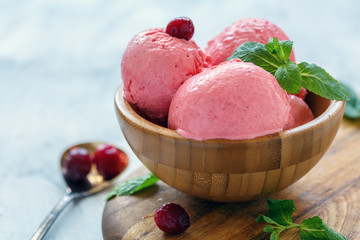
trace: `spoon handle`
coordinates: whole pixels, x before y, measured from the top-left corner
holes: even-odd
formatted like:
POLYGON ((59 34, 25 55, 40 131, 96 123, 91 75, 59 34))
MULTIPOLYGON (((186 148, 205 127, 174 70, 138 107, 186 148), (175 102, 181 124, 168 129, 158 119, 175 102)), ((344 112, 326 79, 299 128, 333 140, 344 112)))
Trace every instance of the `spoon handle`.
POLYGON ((56 204, 52 210, 44 220, 38 229, 30 239, 31 240, 39 240, 43 239, 43 238, 52 225, 56 219, 68 204, 69 203, 76 197, 73 193, 68 193, 56 204))

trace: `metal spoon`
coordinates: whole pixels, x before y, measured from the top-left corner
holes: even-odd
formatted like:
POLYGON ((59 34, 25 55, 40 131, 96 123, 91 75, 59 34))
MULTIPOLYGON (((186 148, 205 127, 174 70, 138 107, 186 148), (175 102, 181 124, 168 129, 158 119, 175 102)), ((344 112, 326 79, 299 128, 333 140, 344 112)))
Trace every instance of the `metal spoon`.
MULTIPOLYGON (((79 182, 72 182, 64 178, 67 185, 66 192, 65 196, 58 202, 39 227, 30 240, 39 240, 43 238, 50 228, 56 219, 64 209, 72 200, 89 196, 99 192, 106 188, 118 177, 120 173, 116 176, 106 181, 98 172, 94 163, 90 172, 83 181, 79 182)), ((72 148, 77 147, 82 147, 88 150, 89 154, 93 155, 97 146, 102 144, 106 144, 108 143, 96 142, 89 143, 80 143, 68 148, 62 155, 60 161, 60 165, 63 173, 65 165, 66 158, 72 148)), ((122 152, 118 147, 117 149, 122 152)))

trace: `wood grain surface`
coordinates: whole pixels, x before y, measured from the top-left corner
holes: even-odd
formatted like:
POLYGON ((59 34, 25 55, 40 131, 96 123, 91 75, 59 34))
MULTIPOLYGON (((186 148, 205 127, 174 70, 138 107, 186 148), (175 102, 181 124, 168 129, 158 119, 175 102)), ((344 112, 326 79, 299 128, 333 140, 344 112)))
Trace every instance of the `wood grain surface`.
MULTIPOLYGON (((117 197, 106 204, 103 214, 102 225, 103 235, 105 240, 126 239, 247 239, 269 239, 269 234, 262 232, 264 225, 255 221, 258 215, 266 212, 266 198, 240 203, 216 203, 195 198, 182 193, 170 187, 161 181, 157 185, 133 196, 117 197), (175 236, 166 235, 156 227, 152 216, 157 208, 167 202, 174 202, 183 206, 189 214, 191 219, 191 226, 185 233, 175 236)), ((294 215, 294 221, 299 223, 305 219, 317 215, 322 218, 324 222, 350 239, 355 240, 360 240, 360 121, 343 120, 340 130, 329 150, 317 166, 295 184, 278 193, 271 195, 270 198, 281 199, 293 199, 297 209, 294 215)), ((299 239, 297 232, 291 230, 282 234, 280 239, 299 239)), ((142 168, 135 172, 133 176, 144 174, 147 170, 142 168)))

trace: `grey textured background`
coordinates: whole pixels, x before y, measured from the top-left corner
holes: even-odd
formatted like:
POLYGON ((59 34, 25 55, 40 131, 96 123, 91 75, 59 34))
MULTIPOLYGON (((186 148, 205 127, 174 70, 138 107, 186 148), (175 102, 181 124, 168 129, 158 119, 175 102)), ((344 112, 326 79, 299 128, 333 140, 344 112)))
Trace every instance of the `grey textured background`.
MULTIPOLYGON (((113 99, 114 93, 121 81, 119 67, 123 51, 134 34, 146 28, 165 27, 169 20, 178 16, 190 16, 196 27, 194 39, 203 49, 207 41, 237 19, 247 17, 259 17, 268 19, 282 28, 293 41, 297 59, 316 63, 326 69, 336 78, 351 84, 358 90, 360 89, 359 61, 360 49, 360 1, 353 0, 329 1, 306 0, 300 1, 235 0, 211 1, 141 1, 60 0, 50 1, 0 0, 0 212, 0 238, 7 240, 28 239, 54 205, 63 196, 65 186, 59 171, 58 160, 62 150, 71 144, 84 141, 101 140, 112 142, 120 146, 130 155, 131 163, 125 175, 129 173, 140 164, 126 143, 119 129, 114 112, 113 99)), ((70 205, 57 221, 48 234, 46 239, 102 239, 101 228, 101 216, 105 201, 106 192, 70 205)))

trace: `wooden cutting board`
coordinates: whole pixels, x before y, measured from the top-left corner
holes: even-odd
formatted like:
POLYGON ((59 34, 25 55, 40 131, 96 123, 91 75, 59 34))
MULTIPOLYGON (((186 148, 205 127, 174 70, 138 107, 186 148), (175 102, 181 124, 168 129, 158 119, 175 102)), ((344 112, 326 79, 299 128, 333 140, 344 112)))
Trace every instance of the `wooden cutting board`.
MULTIPOLYGON (((264 224, 255 222, 258 215, 266 213, 266 198, 242 203, 218 203, 197 199, 186 195, 170 187, 163 182, 159 182, 154 186, 132 196, 117 197, 107 203, 104 209, 102 221, 103 238, 107 240, 124 239, 152 239, 156 240, 167 239, 208 239, 212 240, 233 239, 269 239, 269 234, 263 232, 264 224), (191 227, 182 234, 174 236, 166 235, 156 227, 152 215, 158 207, 167 202, 178 203, 186 209, 191 219, 191 227)), ((319 216, 332 228, 353 240, 360 240, 360 121, 343 120, 340 130, 329 150, 320 162, 304 177, 288 188, 269 197, 277 199, 293 199, 296 209, 293 221, 299 223, 305 219, 314 216, 319 216)), ((296 231, 290 230, 281 234, 281 239, 299 239, 296 231)), ((148 171, 143 167, 134 172, 131 177, 144 174, 148 171)))

